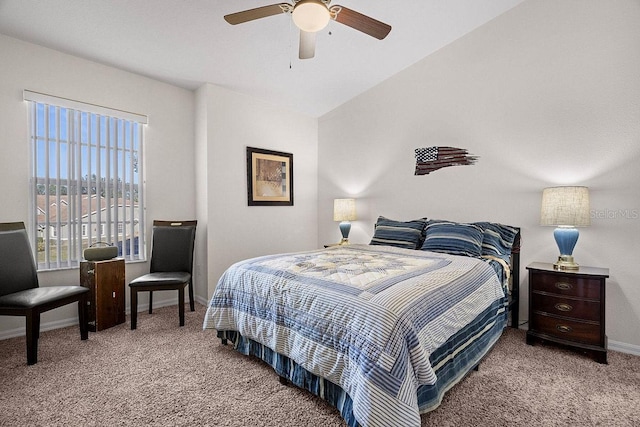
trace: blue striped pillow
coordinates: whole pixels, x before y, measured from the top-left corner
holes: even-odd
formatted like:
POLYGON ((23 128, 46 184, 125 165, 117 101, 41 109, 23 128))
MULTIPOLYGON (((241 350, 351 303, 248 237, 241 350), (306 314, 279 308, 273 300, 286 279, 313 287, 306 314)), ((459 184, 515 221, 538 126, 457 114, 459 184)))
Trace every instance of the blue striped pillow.
POLYGON ((381 245, 392 246, 410 249, 418 249, 423 239, 423 233, 426 223, 424 219, 409 221, 396 221, 380 216, 377 221, 375 228, 374 235, 369 245, 381 245))
POLYGON ((473 224, 480 226, 484 230, 484 234, 482 246, 482 255, 487 255, 501 258, 508 263, 510 263, 510 257, 512 248, 515 238, 518 233, 518 228, 497 223, 485 222, 477 222, 473 224))
POLYGON ((479 257, 482 252, 482 245, 484 233, 483 229, 477 225, 436 220, 432 220, 428 222, 426 229, 426 237, 421 249, 436 252, 474 257, 479 257))

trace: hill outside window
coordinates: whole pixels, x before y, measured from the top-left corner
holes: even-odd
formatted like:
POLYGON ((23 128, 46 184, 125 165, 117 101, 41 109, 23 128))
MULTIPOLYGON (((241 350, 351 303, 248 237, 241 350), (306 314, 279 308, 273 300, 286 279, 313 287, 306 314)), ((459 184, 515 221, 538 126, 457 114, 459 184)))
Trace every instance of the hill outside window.
POLYGON ((29 137, 31 148, 31 187, 29 231, 38 270, 52 270, 78 267, 84 249, 98 242, 104 242, 118 247, 118 256, 133 261, 145 259, 145 236, 143 194, 143 157, 144 128, 147 122, 146 116, 24 90, 24 98, 29 108, 29 137))

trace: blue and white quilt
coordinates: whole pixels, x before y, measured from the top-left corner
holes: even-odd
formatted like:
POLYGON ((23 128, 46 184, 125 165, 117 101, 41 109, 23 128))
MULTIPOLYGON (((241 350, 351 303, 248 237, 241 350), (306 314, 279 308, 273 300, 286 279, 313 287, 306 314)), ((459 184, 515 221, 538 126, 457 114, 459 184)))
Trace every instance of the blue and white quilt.
POLYGON ((504 304, 495 304, 505 299, 505 293, 495 271, 487 262, 475 258, 381 246, 349 245, 300 253, 265 256, 236 263, 223 274, 213 294, 204 322, 204 327, 224 331, 235 331, 292 359, 307 370, 340 386, 352 398, 354 416, 362 426, 421 426, 416 390, 420 385, 435 384, 436 376, 429 360, 431 353, 493 304, 496 308, 496 320, 500 311, 504 313, 504 304))

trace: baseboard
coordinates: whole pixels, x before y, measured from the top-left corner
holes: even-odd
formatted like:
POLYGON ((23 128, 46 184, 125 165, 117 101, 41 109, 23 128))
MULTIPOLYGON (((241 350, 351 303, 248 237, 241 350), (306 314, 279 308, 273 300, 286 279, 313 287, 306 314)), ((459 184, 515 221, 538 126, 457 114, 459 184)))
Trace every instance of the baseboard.
MULTIPOLYGON (((72 318, 64 319, 41 323, 40 328, 41 332, 77 325, 78 321, 77 315, 72 318)), ((3 331, 0 331, 0 340, 23 336, 25 336, 25 326, 17 328, 3 331)), ((153 307, 158 308, 168 306, 177 305, 177 298, 160 300, 154 298, 153 307)), ((197 295, 194 299, 196 302, 206 306, 208 304, 208 300, 197 295)), ((143 312, 148 310, 148 303, 138 305, 138 313, 143 312)), ((130 309, 128 305, 125 311, 127 315, 130 315, 130 309)), ((155 297, 158 294, 154 294, 155 297)))
POLYGON ((609 340, 608 343, 608 350, 616 351, 629 354, 640 356, 640 346, 609 340))
MULTIPOLYGON (((78 321, 77 315, 76 317, 43 323, 41 323, 40 327, 40 331, 42 332, 50 330, 62 328, 79 324, 78 321)), ((0 340, 23 336, 26 334, 25 330, 25 326, 17 328, 3 331, 0 332, 0 340)), ((23 321, 26 318, 22 317, 23 321)))
POLYGON ((199 296, 195 296, 194 298, 195 302, 197 302, 201 304, 202 305, 207 306, 209 302, 209 300, 205 298, 199 296))

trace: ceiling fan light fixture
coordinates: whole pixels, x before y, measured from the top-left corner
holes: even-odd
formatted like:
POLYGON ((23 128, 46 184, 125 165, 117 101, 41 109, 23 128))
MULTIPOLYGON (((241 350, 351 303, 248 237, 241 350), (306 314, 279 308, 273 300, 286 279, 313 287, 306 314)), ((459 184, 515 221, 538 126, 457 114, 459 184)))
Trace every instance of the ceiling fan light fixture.
POLYGON ((330 12, 324 3, 318 0, 301 0, 296 4, 292 13, 292 18, 296 26, 300 29, 307 32, 316 32, 321 30, 327 26, 330 19, 330 12))

